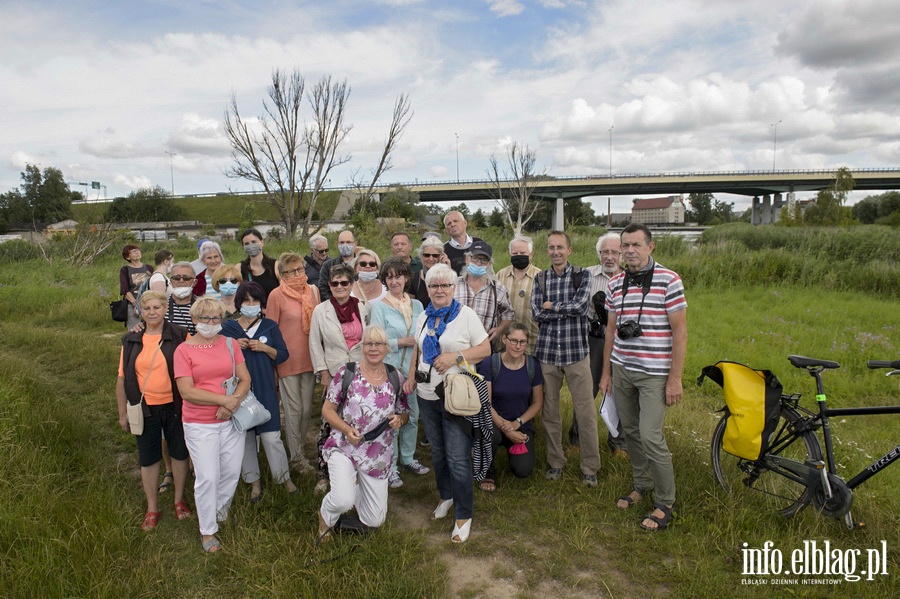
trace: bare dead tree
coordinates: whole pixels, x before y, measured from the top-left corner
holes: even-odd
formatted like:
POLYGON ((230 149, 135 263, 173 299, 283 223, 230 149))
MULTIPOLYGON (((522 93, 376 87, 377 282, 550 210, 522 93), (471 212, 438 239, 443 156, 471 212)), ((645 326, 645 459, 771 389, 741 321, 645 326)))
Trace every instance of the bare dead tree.
POLYGON ((392 154, 413 115, 411 108, 411 103, 407 94, 400 94, 395 101, 391 123, 379 162, 371 172, 371 179, 364 181, 358 174, 354 175, 352 185, 356 188, 358 196, 359 214, 365 214, 368 203, 372 197, 374 188, 385 173, 392 168, 392 154))
POLYGON ((247 119, 241 116, 234 93, 225 114, 225 132, 231 146, 233 163, 226 171, 227 177, 247 179, 263 187, 267 201, 275 207, 285 227, 286 235, 294 236, 300 221, 304 223, 302 235, 308 237, 316 201, 332 169, 350 160, 350 156, 338 155, 338 149, 352 128, 343 121, 350 90, 346 82, 334 82, 330 76, 324 76, 306 95, 305 78, 296 70, 288 73, 276 69, 272 75, 272 82, 267 91, 268 100, 263 100, 264 114, 256 119, 247 119), (301 112, 305 95, 313 113, 311 123, 304 122, 301 112), (304 220, 304 194, 309 196, 304 220))
POLYGON ((536 153, 527 146, 513 142, 507 148, 506 154, 508 170, 501 171, 496 156, 492 155, 490 159, 490 165, 486 172, 492 185, 494 199, 502 209, 515 235, 520 235, 523 227, 533 217, 540 204, 531 197, 539 180, 546 176, 546 171, 539 175, 535 174, 536 153))

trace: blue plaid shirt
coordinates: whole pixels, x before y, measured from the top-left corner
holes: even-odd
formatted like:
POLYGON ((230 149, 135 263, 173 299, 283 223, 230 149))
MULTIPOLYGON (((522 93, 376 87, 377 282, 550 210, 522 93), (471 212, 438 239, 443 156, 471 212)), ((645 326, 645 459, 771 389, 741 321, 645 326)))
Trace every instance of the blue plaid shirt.
POLYGON ((562 275, 558 277, 552 267, 536 278, 531 298, 531 306, 534 320, 540 325, 534 356, 539 362, 559 366, 563 366, 575 363, 585 358, 589 353, 588 338, 588 319, 587 315, 590 289, 590 273, 584 272, 581 285, 576 292, 572 280, 573 266, 567 263, 562 275), (543 309, 542 304, 546 301, 552 301, 552 309, 543 309), (545 279, 545 288, 541 289, 540 278, 545 279))

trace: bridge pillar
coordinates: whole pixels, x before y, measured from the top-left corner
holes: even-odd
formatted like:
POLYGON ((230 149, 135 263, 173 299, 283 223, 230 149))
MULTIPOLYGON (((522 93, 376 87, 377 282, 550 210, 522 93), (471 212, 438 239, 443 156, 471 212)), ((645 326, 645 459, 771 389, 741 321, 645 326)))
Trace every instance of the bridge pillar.
POLYGON ((760 218, 759 197, 757 196, 752 199, 751 206, 751 224, 756 225, 760 224, 760 218))
POLYGON ((771 199, 771 196, 767 194, 768 195, 763 196, 762 203, 761 224, 771 224, 772 221, 771 216, 771 207, 770 203, 771 199))
POLYGON ((779 222, 782 209, 784 206, 783 194, 778 193, 773 196, 772 217, 772 223, 776 223, 779 222))
POLYGON ((557 196, 552 225, 554 230, 565 230, 564 211, 564 202, 561 192, 557 196))

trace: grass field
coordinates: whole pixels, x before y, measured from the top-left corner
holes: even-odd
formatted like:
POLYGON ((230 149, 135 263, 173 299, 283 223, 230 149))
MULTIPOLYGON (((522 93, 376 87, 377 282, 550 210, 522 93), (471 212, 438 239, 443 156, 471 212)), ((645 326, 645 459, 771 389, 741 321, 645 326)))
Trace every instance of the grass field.
MULTIPOLYGON (((614 499, 630 488, 630 468, 604 451, 597 490, 580 486, 577 448, 568 448, 569 462, 562 480, 553 484, 543 479, 544 438, 538 434, 538 467, 531 479, 519 480, 502 473, 496 494, 477 492, 472 538, 462 547, 449 543, 449 525, 428 520, 436 500, 433 476, 404 475, 405 487, 391 491, 388 523, 369 538, 342 538, 317 551, 313 542, 319 496, 312 495, 312 477, 298 479, 302 494, 292 498, 269 480, 263 502, 250 505, 246 485, 239 486, 229 524, 221 531, 225 552, 209 557, 200 552, 196 520, 178 522, 166 500, 159 529, 147 535, 139 530, 143 507, 133 439, 117 427, 113 386, 121 326, 110 321, 106 303, 117 292, 117 251, 86 268, 73 270, 57 259, 52 265, 0 245, 0 299, 5 311, 0 323, 0 471, 0 589, 9 597, 251 597, 684 597, 830 596, 883 598, 897 595, 900 517, 897 467, 867 482, 857 492, 853 513, 868 526, 854 532, 809 510, 788 521, 767 510, 764 497, 725 494, 714 485, 709 466, 709 442, 722 402, 718 387, 708 382, 701 388, 692 385, 702 367, 724 358, 776 371, 787 389, 804 393, 803 405, 813 407, 812 379, 790 366, 784 356, 795 353, 837 360, 843 368, 825 374, 830 403, 835 406, 900 403, 900 382, 864 368, 865 359, 900 359, 896 296, 787 279, 738 281, 723 271, 720 284, 708 274, 686 276, 689 334, 684 401, 669 411, 666 429, 675 464, 681 512, 669 530, 654 535, 637 526, 647 502, 628 512, 615 510, 614 499), (887 575, 833 586, 787 586, 774 589, 741 584, 743 579, 772 579, 742 576, 742 544, 758 549, 768 540, 787 555, 812 540, 844 551, 888 546, 887 575), (315 565, 312 561, 339 556, 358 543, 358 549, 332 563, 315 565)), ((897 444, 897 416, 852 418, 833 423, 841 472, 854 473, 897 444)), ((657 259, 677 270, 701 274, 712 248, 690 249, 672 240, 660 240, 657 259)), ((597 230, 575 231, 574 263, 591 264, 597 230)), ((495 245, 497 268, 506 264, 504 236, 491 231, 481 234, 495 245)), ((265 250, 273 256, 288 248, 307 253, 301 242, 273 241, 265 250)), ((388 249, 386 236, 367 230, 361 240, 381 251, 388 249)), ((242 257, 237 243, 224 245, 227 260, 242 257)), ((192 259, 192 247, 175 247, 177 259, 192 259)), ((733 261, 745 260, 755 250, 741 250, 733 261)), ((429 450, 418 449, 417 457, 430 464, 429 450)), ((546 267, 546 257, 538 248, 536 263, 546 267)), ((897 277, 895 263, 887 276, 897 277)))

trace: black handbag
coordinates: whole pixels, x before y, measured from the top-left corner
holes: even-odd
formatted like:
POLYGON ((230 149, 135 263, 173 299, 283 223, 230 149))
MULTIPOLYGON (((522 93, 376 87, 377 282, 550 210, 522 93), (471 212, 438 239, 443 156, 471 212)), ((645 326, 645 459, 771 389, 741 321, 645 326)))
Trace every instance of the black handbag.
POLYGON ((128 318, 128 312, 131 305, 125 298, 119 300, 110 302, 109 304, 112 320, 116 322, 126 322, 128 318))

